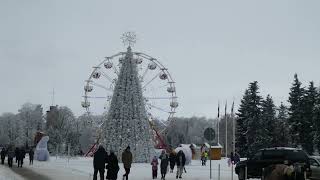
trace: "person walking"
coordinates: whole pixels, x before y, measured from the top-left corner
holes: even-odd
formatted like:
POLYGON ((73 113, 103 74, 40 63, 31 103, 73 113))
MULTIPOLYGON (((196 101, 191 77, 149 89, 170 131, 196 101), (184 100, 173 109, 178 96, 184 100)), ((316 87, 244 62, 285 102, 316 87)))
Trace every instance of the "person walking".
POLYGON ((168 154, 164 151, 166 150, 163 150, 159 158, 161 161, 160 163, 161 177, 162 180, 165 180, 165 178, 167 171, 169 162, 169 158, 168 154))
POLYGON ((132 153, 130 151, 130 146, 128 146, 124 151, 122 154, 122 161, 124 166, 125 172, 124 176, 123 174, 123 179, 129 180, 128 179, 128 175, 129 175, 132 162, 132 153))
POLYGON ((15 151, 13 151, 13 148, 9 148, 8 153, 8 163, 9 167, 12 167, 13 163, 13 159, 15 156, 15 151))
POLYGON ((15 154, 16 159, 15 157, 16 163, 18 163, 18 157, 19 149, 20 148, 16 147, 14 152, 15 154))
POLYGON ((156 156, 153 157, 155 158, 153 158, 151 163, 152 167, 152 177, 153 179, 157 179, 158 165, 158 160, 156 156))
POLYGON ((177 177, 182 178, 182 173, 183 173, 186 160, 185 155, 181 149, 177 154, 176 160, 177 166, 177 170, 176 179, 177 179, 179 178, 177 177))
POLYGON ((170 168, 170 172, 173 173, 174 168, 176 161, 176 154, 174 150, 171 150, 171 151, 169 155, 170 168))
POLYGON ((205 151, 204 154, 204 166, 206 166, 206 163, 208 159, 208 151, 205 151))
POLYGON ((235 163, 234 158, 234 153, 232 151, 230 155, 230 160, 233 165, 235 164, 234 161, 235 163))
POLYGON ((205 166, 205 160, 206 162, 205 157, 205 151, 203 151, 201 155, 201 165, 204 166, 205 166))
POLYGON ((6 153, 6 149, 4 148, 2 148, 1 153, 1 164, 4 164, 6 153))
POLYGON ((29 152, 29 162, 30 160, 29 165, 33 165, 34 156, 34 152, 32 147, 29 152))
POLYGON ((240 162, 240 155, 236 152, 235 151, 234 158, 234 164, 238 164, 236 163, 240 162))
POLYGON ((15 157, 17 164, 18 162, 18 167, 20 167, 21 159, 20 161, 21 157, 21 151, 18 147, 15 151, 15 157))
POLYGON ((93 180, 97 180, 97 175, 99 171, 100 179, 100 180, 104 180, 104 176, 106 157, 106 152, 104 148, 100 145, 98 148, 98 150, 94 153, 94 157, 93 161, 94 171, 93 180))
POLYGON ((25 159, 25 150, 22 148, 20 148, 17 153, 16 158, 17 160, 18 158, 18 167, 21 167, 22 168, 24 157, 25 159))
POLYGON ((108 157, 108 163, 106 167, 107 171, 107 175, 106 179, 109 180, 116 180, 118 176, 118 173, 120 168, 119 168, 117 156, 115 155, 113 151, 110 151, 110 155, 108 157))

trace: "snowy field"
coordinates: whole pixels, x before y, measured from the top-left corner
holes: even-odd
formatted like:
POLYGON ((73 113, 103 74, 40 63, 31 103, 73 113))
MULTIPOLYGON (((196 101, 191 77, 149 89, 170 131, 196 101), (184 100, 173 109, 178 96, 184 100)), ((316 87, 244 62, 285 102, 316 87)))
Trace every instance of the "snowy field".
MULTIPOLYGON (((92 166, 93 162, 93 158, 85 158, 81 157, 68 160, 65 158, 61 158, 51 157, 50 162, 42 162, 34 161, 34 166, 29 166, 28 162, 28 158, 25 159, 25 163, 23 168, 17 168, 17 165, 15 163, 12 169, 9 169, 7 165, 0 165, 0 180, 93 180, 92 176, 93 168, 92 166)), ((207 166, 201 166, 200 161, 196 160, 197 161, 192 161, 191 165, 186 166, 187 173, 184 173, 182 177, 185 180, 200 180, 209 179, 210 172, 209 169, 209 161, 207 162, 207 166)), ((133 164, 129 178, 131 180, 148 180, 152 179, 151 174, 151 165, 142 163, 133 164)), ((218 180, 218 168, 220 163, 220 172, 221 180, 232 180, 232 171, 231 167, 228 167, 226 158, 218 161, 212 161, 212 166, 213 170, 212 173, 213 179, 218 180)), ((124 171, 122 164, 119 164, 120 170, 118 175, 118 179, 122 179, 122 175, 124 171)), ((169 180, 175 180, 175 172, 173 173, 168 173, 166 179, 169 180)), ((234 180, 238 179, 236 174, 233 174, 233 178, 234 180)), ((162 176, 158 174, 158 179, 162 176)))

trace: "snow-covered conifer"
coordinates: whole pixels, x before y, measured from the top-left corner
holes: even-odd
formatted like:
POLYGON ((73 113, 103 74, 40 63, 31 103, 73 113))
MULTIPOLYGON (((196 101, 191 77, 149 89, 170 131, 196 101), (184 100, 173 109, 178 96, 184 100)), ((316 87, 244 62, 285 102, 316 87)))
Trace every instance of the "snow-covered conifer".
POLYGON ((115 87, 109 111, 106 116, 105 130, 106 144, 107 150, 113 150, 120 156, 123 150, 128 146, 130 146, 135 162, 149 162, 150 158, 152 155, 153 145, 151 131, 148 120, 141 86, 138 76, 137 64, 134 58, 130 46, 128 48, 122 63, 117 81, 115 87))

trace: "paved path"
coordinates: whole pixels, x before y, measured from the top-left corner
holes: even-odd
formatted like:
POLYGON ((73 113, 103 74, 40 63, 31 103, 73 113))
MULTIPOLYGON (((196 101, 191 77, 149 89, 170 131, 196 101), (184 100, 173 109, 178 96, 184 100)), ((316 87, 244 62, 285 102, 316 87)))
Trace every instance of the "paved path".
MULTIPOLYGON (((70 163, 67 159, 61 158, 53 158, 48 162, 43 162, 35 161, 33 165, 30 166, 28 162, 28 158, 26 158, 23 168, 18 168, 16 163, 14 163, 14 167, 11 169, 6 166, 0 165, 0 180, 93 180, 92 173, 93 170, 92 165, 92 158, 80 158, 70 159, 70 163)), ((183 174, 183 180, 202 180, 209 179, 209 166, 204 167, 200 165, 200 162, 194 161, 192 165, 186 167, 188 172, 185 174, 183 174)), ((129 178, 129 179, 134 180, 151 180, 151 167, 149 163, 145 163, 141 164, 137 163, 138 164, 133 164, 129 178)), ((226 160, 221 160, 213 163, 213 179, 217 180, 218 173, 218 163, 222 164, 221 165, 221 180, 231 180, 231 173, 230 168, 226 164, 226 160)), ((175 173, 168 173, 166 180, 176 180, 175 173)), ((124 172, 122 164, 119 164, 120 168, 120 171, 118 175, 119 180, 124 172)), ((237 180, 237 176, 235 174, 233 180, 237 180)))
POLYGON ((11 169, 15 174, 19 175, 25 179, 26 180, 51 180, 50 178, 45 175, 41 174, 38 173, 31 169, 23 167, 24 168, 15 168, 15 167, 11 169))
MULTIPOLYGON (((11 170, 13 169, 9 168, 7 164, 3 165, 0 165, 0 180, 26 180, 20 176, 13 171, 11 170)), ((18 167, 14 167, 12 168, 16 168, 18 167)))
POLYGON ((18 168, 16 163, 14 163, 12 168, 9 168, 7 164, 3 165, 0 165, 0 180, 86 180, 91 179, 93 178, 87 175, 86 174, 82 175, 69 169, 53 169, 52 167, 48 166, 44 166, 40 163, 39 165, 38 163, 33 166, 25 165, 21 168, 18 168))

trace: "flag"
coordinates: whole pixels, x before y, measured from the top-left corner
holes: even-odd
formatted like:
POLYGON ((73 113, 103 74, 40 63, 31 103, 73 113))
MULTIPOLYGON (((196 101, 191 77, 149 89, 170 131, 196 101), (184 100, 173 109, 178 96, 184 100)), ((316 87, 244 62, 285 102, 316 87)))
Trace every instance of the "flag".
POLYGON ((225 118, 224 116, 225 120, 225 146, 224 144, 225 148, 224 151, 225 149, 225 155, 227 158, 228 150, 228 126, 227 119, 228 121, 227 114, 227 101, 226 99, 225 106, 225 118))
POLYGON ((226 100, 225 107, 225 119, 227 115, 227 102, 226 100))
POLYGON ((231 114, 233 117, 234 111, 234 101, 233 101, 231 109, 231 114))
POLYGON ((220 115, 219 116, 220 112, 220 103, 218 103, 218 119, 220 115))

